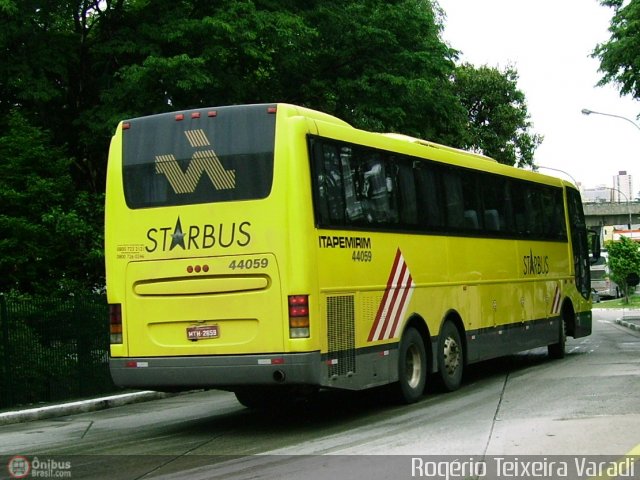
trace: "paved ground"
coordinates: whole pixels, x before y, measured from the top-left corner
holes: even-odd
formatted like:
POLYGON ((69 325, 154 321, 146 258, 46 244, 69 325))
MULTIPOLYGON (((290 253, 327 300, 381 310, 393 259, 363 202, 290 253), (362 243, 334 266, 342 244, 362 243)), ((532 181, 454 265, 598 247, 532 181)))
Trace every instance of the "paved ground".
POLYGON ((616 321, 616 323, 635 330, 640 330, 640 310, 622 310, 620 317, 616 321))
MULTIPOLYGON (((36 408, 20 409, 0 413, 0 425, 4 425, 28 421, 39 420, 105 409, 123 405, 167 397, 171 394, 148 391, 141 391, 137 392, 129 392, 117 395, 111 395, 102 397, 50 405, 36 408)), ((640 309, 618 309, 615 322, 627 328, 640 331, 640 309)), ((612 309, 599 309, 595 306, 594 311, 600 310, 612 312, 612 309)))

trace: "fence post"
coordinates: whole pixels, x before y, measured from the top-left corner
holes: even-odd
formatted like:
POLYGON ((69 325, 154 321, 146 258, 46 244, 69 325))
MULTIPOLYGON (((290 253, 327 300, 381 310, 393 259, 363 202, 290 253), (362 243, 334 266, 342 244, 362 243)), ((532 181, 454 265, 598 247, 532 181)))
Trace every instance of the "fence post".
POLYGON ((0 294, 0 320, 2 347, 2 354, 0 357, 2 372, 2 378, 0 382, 0 408, 11 406, 13 401, 12 395, 11 373, 10 358, 11 360, 9 338, 9 318, 6 298, 4 294, 0 294))
POLYGON ((72 298, 74 332, 76 340, 78 387, 78 396, 84 396, 88 394, 90 390, 92 377, 96 374, 92 371, 91 352, 91 341, 89 329, 90 318, 87 318, 87 307, 88 297, 75 295, 72 298))

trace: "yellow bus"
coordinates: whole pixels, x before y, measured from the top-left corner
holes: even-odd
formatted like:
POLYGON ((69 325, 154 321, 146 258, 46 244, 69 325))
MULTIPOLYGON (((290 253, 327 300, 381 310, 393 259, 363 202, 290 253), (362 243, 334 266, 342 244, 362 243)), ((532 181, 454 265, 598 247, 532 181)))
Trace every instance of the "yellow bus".
POLYGON ((581 337, 591 333, 591 303, 587 236, 579 191, 563 180, 499 164, 486 157, 406 136, 362 131, 328 114, 281 103, 197 109, 121 121, 111 142, 107 175, 105 249, 111 332, 111 374, 117 386, 163 390, 214 388, 233 391, 243 405, 258 406, 315 389, 359 390, 389 384, 406 403, 419 400, 429 379, 437 379, 448 391, 459 388, 465 366, 472 363, 546 345, 552 357, 563 357, 566 336, 581 337))

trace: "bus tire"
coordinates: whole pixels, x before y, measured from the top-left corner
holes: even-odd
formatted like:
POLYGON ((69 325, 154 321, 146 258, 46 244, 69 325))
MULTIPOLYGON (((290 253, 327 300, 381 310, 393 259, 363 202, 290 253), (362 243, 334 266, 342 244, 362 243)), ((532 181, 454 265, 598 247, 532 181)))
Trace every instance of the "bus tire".
POLYGON ((269 406, 269 402, 265 402, 264 395, 261 395, 262 391, 256 388, 251 388, 247 387, 234 391, 235 396, 239 403, 248 408, 255 409, 264 408, 269 406))
POLYGON ((548 345, 548 354, 550 358, 555 359, 561 359, 565 357, 566 331, 566 323, 564 318, 560 318, 559 325, 559 329, 558 336, 559 334, 558 342, 553 344, 548 345))
POLYGON ((285 404, 293 398, 289 394, 289 390, 284 388, 265 386, 256 386, 254 387, 246 387, 240 388, 234 391, 237 400, 244 406, 251 409, 264 410, 269 410, 275 408, 276 406, 285 404))
POLYGON ((446 391, 453 391, 458 389, 461 385, 464 367, 464 352, 460 332, 455 324, 451 321, 447 320, 443 325, 439 336, 437 358, 440 378, 446 391))
POLYGON ((311 401, 318 392, 318 388, 313 386, 300 385, 284 386, 266 386, 254 386, 238 387, 233 391, 239 403, 248 408, 258 410, 266 410, 281 409, 284 407, 290 407, 311 401))
POLYGON ((398 371, 398 377, 399 381, 398 390, 399 396, 401 401, 408 404, 414 403, 420 399, 423 394, 425 388, 427 375, 427 359, 425 345, 422 337, 415 328, 409 327, 402 336, 399 348, 398 371))

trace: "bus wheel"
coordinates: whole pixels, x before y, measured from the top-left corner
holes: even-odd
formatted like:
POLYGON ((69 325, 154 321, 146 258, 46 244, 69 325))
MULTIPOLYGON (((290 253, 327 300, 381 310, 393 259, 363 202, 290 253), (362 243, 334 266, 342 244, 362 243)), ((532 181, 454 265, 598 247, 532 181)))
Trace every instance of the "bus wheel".
POLYGON ((556 343, 548 345, 548 354, 550 358, 557 359, 561 359, 565 357, 566 331, 566 324, 564 318, 559 318, 559 341, 556 343))
POLYGON ((280 388, 267 386, 256 386, 254 387, 246 387, 240 388, 234 391, 237 400, 244 406, 251 409, 268 410, 291 401, 292 402, 292 396, 289 389, 285 387, 280 388))
POLYGON ((410 404, 419 400, 423 394, 426 382, 427 370, 427 362, 425 346, 422 337, 415 328, 409 327, 404 333, 400 342, 398 370, 399 386, 400 399, 406 403, 410 404))
POLYGON ((259 410, 272 410, 285 408, 294 406, 311 401, 318 392, 318 388, 314 386, 298 385, 300 386, 268 386, 238 387, 234 392, 239 403, 248 408, 259 410))
POLYGON ((248 408, 255 409, 261 408, 268 407, 271 402, 266 399, 264 394, 266 390, 256 388, 244 387, 246 388, 239 389, 234 392, 237 399, 239 403, 248 408))
POLYGON ((464 355, 460 332, 453 322, 447 320, 443 326, 439 335, 438 350, 438 362, 440 377, 446 390, 453 391, 459 388, 461 384, 464 365, 464 355))

